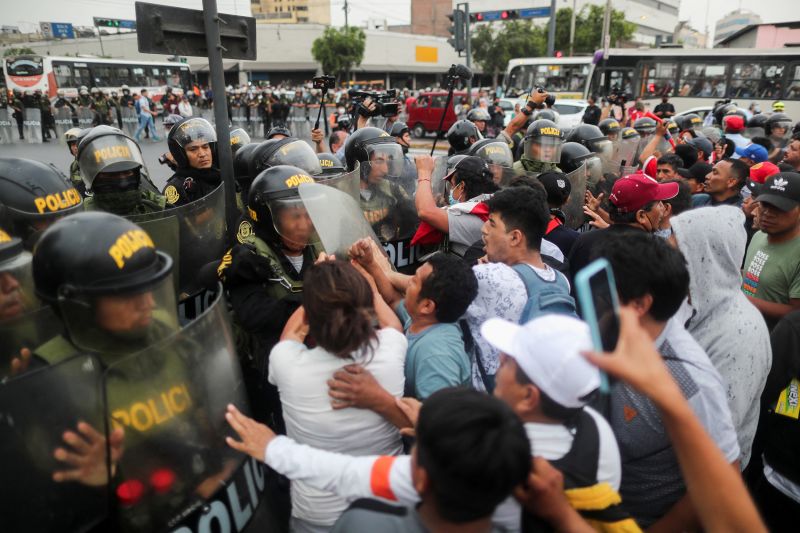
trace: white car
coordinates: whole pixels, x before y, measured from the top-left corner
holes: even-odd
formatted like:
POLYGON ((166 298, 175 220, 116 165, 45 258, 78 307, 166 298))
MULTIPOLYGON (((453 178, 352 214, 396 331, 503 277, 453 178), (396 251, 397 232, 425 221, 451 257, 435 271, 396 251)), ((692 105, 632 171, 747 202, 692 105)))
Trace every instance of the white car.
POLYGON ((685 115, 690 114, 696 114, 704 119, 711 112, 713 108, 710 106, 703 106, 701 107, 697 107, 678 112, 673 116, 673 120, 676 117, 685 115))
POLYGON ((557 124, 561 129, 574 128, 580 124, 584 113, 589 104, 584 100, 568 100, 557 100, 552 107, 558 114, 557 124))

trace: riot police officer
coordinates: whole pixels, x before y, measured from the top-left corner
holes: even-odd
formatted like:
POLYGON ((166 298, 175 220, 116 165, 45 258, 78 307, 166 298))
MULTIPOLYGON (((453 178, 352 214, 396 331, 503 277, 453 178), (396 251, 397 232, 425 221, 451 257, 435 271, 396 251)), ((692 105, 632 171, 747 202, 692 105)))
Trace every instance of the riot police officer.
POLYGON ((598 125, 600 130, 612 143, 617 141, 618 137, 621 127, 617 119, 613 118, 607 118, 600 121, 598 125))
MULTIPOLYGON (((566 142, 573 142, 581 144, 599 157, 602 162, 605 172, 614 173, 618 172, 618 165, 614 165, 613 161, 614 151, 614 145, 607 137, 598 126, 586 124, 581 124, 573 129, 566 138, 566 142)), ((562 166, 563 171, 569 174, 569 171, 564 170, 562 166)))
POLYGON ((552 121, 543 119, 533 121, 526 131, 524 141, 523 154, 519 161, 515 162, 513 168, 520 173, 524 171, 538 173, 553 170, 561 172, 557 165, 560 160, 561 147, 563 143, 563 136, 561 130, 552 121))
POLYGON ((25 139, 23 131, 24 104, 22 100, 22 94, 17 90, 13 90, 9 99, 9 106, 13 111, 12 115, 17 124, 19 137, 20 141, 25 139))
POLYGON ((65 132, 65 139, 70 153, 73 157, 69 170, 69 177, 72 184, 81 194, 84 198, 86 195, 86 189, 83 181, 77 156, 78 152, 78 145, 83 135, 88 132, 78 128, 71 128, 65 132))
POLYGON ((234 320, 240 330, 240 354, 246 353, 249 359, 242 364, 254 411, 280 425, 280 410, 277 390, 267 384, 268 356, 271 349, 278 341, 284 326, 301 302, 304 274, 317 258, 318 252, 313 243, 314 231, 313 225, 299 197, 298 186, 303 183, 313 183, 314 179, 302 169, 285 164, 264 169, 253 181, 247 196, 247 213, 240 222, 236 235, 237 243, 224 255, 217 272, 228 294, 234 314, 234 320))
POLYGON ((486 161, 493 175, 494 183, 499 186, 507 185, 513 177, 513 155, 508 145, 502 139, 483 139, 472 145, 468 151, 468 155, 476 156, 486 161))
POLYGON ((323 152, 317 154, 317 155, 322 171, 320 175, 315 177, 320 180, 324 180, 333 177, 341 175, 346 172, 346 168, 334 154, 329 152, 323 152))
POLYGON ((765 130, 766 124, 769 118, 766 114, 759 113, 754 115, 746 122, 745 137, 751 138, 759 136, 766 136, 765 130))
POLYGON ((167 138, 170 152, 175 161, 177 168, 174 175, 168 180, 163 192, 168 206, 179 206, 202 198, 217 188, 221 183, 221 176, 217 165, 218 161, 216 151, 217 139, 215 130, 207 120, 200 118, 192 117, 172 127, 167 138))
POLYGON ((119 101, 121 107, 128 107, 133 108, 135 101, 131 93, 130 89, 126 84, 121 86, 122 95, 119 101))
POLYGON ((464 154, 469 150, 470 146, 482 139, 482 137, 477 127, 474 123, 467 120, 457 120, 450 128, 446 134, 447 141, 450 145, 448 152, 448 156, 464 154))
POLYGON ((233 127, 230 131, 230 143, 232 155, 236 156, 235 155, 238 150, 244 146, 251 143, 251 139, 249 134, 241 127, 233 127))
POLYGON ((88 194, 92 195, 85 200, 86 210, 102 210, 121 216, 130 216, 163 211, 167 200, 156 192, 147 178, 147 170, 139 147, 133 140, 118 129, 110 126, 97 126, 85 134, 79 143, 77 156, 82 178, 88 194))
POLYGON ((389 132, 391 136, 395 138, 397 143, 400 145, 403 152, 403 158, 404 164, 403 171, 400 177, 403 188, 409 193, 413 192, 417 177, 417 171, 414 163, 408 154, 410 148, 411 136, 409 128, 405 122, 397 121, 392 126, 389 132))
MULTIPOLYGON (((348 170, 353 171, 360 167, 360 185, 361 207, 368 221, 382 241, 390 241, 411 231, 407 226, 416 221, 416 211, 412 201, 406 191, 397 181, 403 170, 403 154, 400 145, 388 134, 382 130, 372 127, 358 129, 347 138, 345 145, 345 157, 348 170)), ((466 121, 460 121, 469 124, 474 129, 474 125, 466 121)))
POLYGON ((484 108, 473 108, 466 114, 466 120, 471 122, 475 125, 482 136, 486 136, 487 132, 487 123, 492 120, 490 115, 484 108))
POLYGON ((785 148, 791 135, 792 121, 790 117, 783 113, 773 113, 768 119, 765 126, 765 132, 773 144, 774 148, 785 148))
POLYGON ((99 118, 99 124, 103 125, 107 125, 111 123, 110 114, 110 107, 109 102, 104 93, 98 89, 93 87, 91 91, 93 98, 92 105, 99 118))
POLYGON ((56 220, 83 209, 83 200, 80 193, 72 186, 64 176, 53 167, 34 160, 15 158, 0 158, 0 228, 15 237, 22 239, 26 249, 31 250, 43 231, 56 220))
POLYGON ((43 142, 48 142, 51 138, 50 132, 52 129, 55 137, 55 122, 49 98, 38 89, 35 93, 35 97, 38 102, 41 113, 41 129, 43 138, 43 142))

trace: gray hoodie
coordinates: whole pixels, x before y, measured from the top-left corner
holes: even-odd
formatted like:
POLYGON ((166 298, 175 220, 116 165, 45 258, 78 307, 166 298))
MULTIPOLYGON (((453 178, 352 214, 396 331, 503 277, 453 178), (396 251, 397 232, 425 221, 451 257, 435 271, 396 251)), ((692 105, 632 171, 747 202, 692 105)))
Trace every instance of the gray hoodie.
POLYGON ((670 219, 678 246, 686 259, 690 276, 690 300, 694 313, 686 328, 706 352, 725 382, 728 401, 742 453, 740 466, 745 467, 749 460, 758 421, 760 396, 771 366, 772 356, 768 329, 761 314, 747 299, 741 290, 741 267, 746 247, 745 218, 741 209, 730 206, 695 208, 670 219))

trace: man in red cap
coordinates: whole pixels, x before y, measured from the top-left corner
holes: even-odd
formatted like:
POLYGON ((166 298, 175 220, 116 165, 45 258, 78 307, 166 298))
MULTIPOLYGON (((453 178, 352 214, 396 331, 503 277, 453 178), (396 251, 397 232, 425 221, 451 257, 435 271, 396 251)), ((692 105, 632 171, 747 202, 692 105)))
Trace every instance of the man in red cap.
POLYGON ((629 231, 643 231, 654 233, 659 230, 667 213, 663 201, 674 198, 679 193, 679 184, 675 182, 660 183, 640 172, 616 180, 609 198, 610 205, 609 214, 612 225, 606 229, 589 231, 580 235, 573 245, 569 258, 570 273, 573 280, 576 273, 591 262, 592 250, 609 235, 629 231))
POLYGON ((743 136, 742 133, 745 128, 745 121, 740 115, 726 115, 723 119, 723 125, 725 134, 725 138, 732 140, 737 147, 745 148, 751 141, 743 136))

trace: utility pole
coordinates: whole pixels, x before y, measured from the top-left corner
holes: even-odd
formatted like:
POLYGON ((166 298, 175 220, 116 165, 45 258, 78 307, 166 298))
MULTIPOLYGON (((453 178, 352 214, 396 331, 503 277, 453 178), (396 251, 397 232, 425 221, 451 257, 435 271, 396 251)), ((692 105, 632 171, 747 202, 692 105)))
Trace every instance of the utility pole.
POLYGON ((608 55, 608 50, 610 46, 610 31, 611 9, 611 0, 607 0, 605 10, 604 16, 602 37, 602 41, 601 45, 604 51, 604 59, 607 59, 608 55))
POLYGON ((347 0, 345 0, 343 8, 345 17, 345 28, 348 28, 348 15, 349 9, 347 0))
POLYGON ((576 20, 576 0, 573 0, 572 7, 571 21, 570 28, 569 56, 569 57, 573 57, 574 43, 575 30, 576 20))
POLYGON ((551 0, 550 11, 550 19, 548 35, 547 53, 550 58, 554 56, 555 37, 556 15, 556 0, 551 0))

